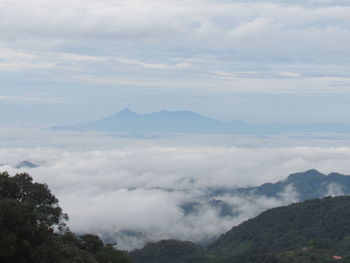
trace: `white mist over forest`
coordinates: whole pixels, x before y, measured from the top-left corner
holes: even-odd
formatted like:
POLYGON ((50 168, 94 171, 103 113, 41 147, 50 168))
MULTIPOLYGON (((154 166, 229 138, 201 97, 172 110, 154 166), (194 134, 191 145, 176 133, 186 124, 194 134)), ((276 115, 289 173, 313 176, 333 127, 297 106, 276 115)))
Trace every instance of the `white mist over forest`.
POLYGON ((278 141, 278 137, 264 138, 221 136, 198 136, 196 142, 191 135, 166 136, 154 139, 113 138, 102 134, 89 133, 52 133, 30 129, 31 132, 21 137, 14 132, 10 140, 9 134, 2 132, 4 140, 0 150, 1 170, 14 174, 20 172, 27 172, 37 181, 47 184, 60 201, 60 205, 70 217, 69 226, 73 231, 80 233, 96 233, 108 240, 117 241, 120 248, 127 249, 142 247, 146 242, 172 238, 203 243, 208 242, 235 225, 269 208, 291 203, 298 200, 298 194, 290 185, 277 199, 251 195, 245 197, 224 195, 219 197, 235 208, 236 214, 228 216, 220 216, 218 210, 209 205, 202 206, 197 213, 186 215, 180 206, 185 203, 204 200, 208 190, 218 188, 235 188, 243 186, 259 185, 285 179, 289 174, 314 168, 324 173, 338 172, 350 175, 350 147, 333 146, 330 140, 320 147, 314 145, 302 146, 303 140, 284 137, 284 142, 281 146, 269 144, 270 140, 278 141), (31 136, 33 140, 41 134, 42 142, 41 146, 21 145, 25 136, 31 136), (40 166, 37 168, 14 168, 22 160, 27 160, 40 166), (6 141, 12 143, 15 147, 6 147, 6 141), (246 146, 233 144, 240 141, 245 142, 246 146), (224 146, 229 140, 232 145, 224 146), (54 134, 56 140, 50 138, 54 134))

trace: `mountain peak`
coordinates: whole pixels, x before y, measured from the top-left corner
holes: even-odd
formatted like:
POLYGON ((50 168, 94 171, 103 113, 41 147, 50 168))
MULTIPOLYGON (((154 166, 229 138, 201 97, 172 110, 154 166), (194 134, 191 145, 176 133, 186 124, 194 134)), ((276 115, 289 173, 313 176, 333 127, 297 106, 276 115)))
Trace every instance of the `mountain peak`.
POLYGON ((128 108, 127 107, 125 108, 118 113, 131 113, 132 111, 128 108))
POLYGON ((109 124, 107 123, 112 124, 121 121, 129 120, 130 119, 134 119, 140 116, 139 114, 133 111, 126 107, 120 111, 104 119, 96 121, 96 122, 93 123, 103 123, 103 125, 109 124))
POLYGON ((137 113, 133 111, 126 107, 126 108, 123 109, 115 114, 114 116, 125 116, 138 115, 137 113))
POLYGON ((142 133, 142 132, 173 133, 213 134, 227 134, 249 130, 250 129, 242 126, 244 125, 230 125, 229 123, 225 123, 188 110, 182 111, 160 111, 144 114, 135 112, 126 107, 120 111, 115 113, 112 115, 102 119, 75 126, 85 130, 99 130, 104 131, 142 133))
POLYGON ((322 178, 326 176, 315 169, 311 169, 305 172, 297 173, 292 174, 288 176, 287 181, 291 181, 306 178, 322 178))
POLYGON ((15 168, 19 169, 22 168, 37 168, 40 166, 38 165, 33 163, 27 160, 25 160, 17 164, 15 168))

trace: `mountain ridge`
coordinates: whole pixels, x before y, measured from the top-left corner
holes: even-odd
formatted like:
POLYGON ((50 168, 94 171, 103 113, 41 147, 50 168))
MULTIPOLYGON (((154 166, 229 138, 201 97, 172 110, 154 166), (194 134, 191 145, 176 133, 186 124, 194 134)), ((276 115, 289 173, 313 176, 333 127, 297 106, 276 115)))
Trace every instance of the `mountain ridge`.
POLYGON ((179 206, 185 215, 192 215, 199 214, 206 206, 216 210, 219 216, 225 218, 238 216, 240 211, 235 202, 230 201, 230 198, 238 198, 253 203, 260 199, 280 200, 284 204, 289 204, 298 201, 304 201, 308 199, 321 198, 328 196, 333 196, 350 195, 350 176, 334 172, 327 175, 320 172, 314 169, 311 169, 304 172, 300 172, 291 174, 284 179, 273 183, 265 183, 259 186, 232 188, 220 188, 210 189, 199 199, 194 199, 183 203, 179 206))
MULTIPOLYGON (((183 110, 181 111, 168 111, 166 110, 153 112, 145 114, 140 114, 130 110, 129 108, 124 108, 124 109, 108 117, 98 120, 81 124, 70 126, 54 126, 49 129, 52 130, 64 130, 68 129, 77 130, 89 130, 121 132, 154 132, 177 133, 204 133, 202 134, 222 133, 226 134, 229 133, 240 132, 239 129, 246 126, 243 121, 234 120, 231 122, 224 122, 190 111, 183 110)), ((248 132, 247 128, 245 132, 248 132)))
POLYGON ((75 125, 63 125, 50 127, 49 130, 54 131, 60 130, 93 131, 97 131, 129 133, 169 133, 202 134, 272 134, 307 132, 316 133, 350 133, 350 124, 342 123, 273 123, 249 124, 241 120, 234 119, 226 122, 214 119, 198 113, 184 110, 174 111, 169 111, 165 110, 142 114, 133 111, 128 108, 124 109, 105 118, 75 125))
POLYGON ((218 240, 206 247, 202 247, 186 241, 168 240, 163 240, 156 243, 150 243, 143 248, 130 252, 129 256, 134 263, 181 263, 192 263, 197 262, 208 263, 291 263, 332 262, 336 259, 341 259, 345 262, 350 262, 350 223, 348 219, 350 215, 350 197, 345 195, 340 197, 327 197, 320 199, 313 199, 267 210, 255 217, 244 222, 221 235, 218 240))

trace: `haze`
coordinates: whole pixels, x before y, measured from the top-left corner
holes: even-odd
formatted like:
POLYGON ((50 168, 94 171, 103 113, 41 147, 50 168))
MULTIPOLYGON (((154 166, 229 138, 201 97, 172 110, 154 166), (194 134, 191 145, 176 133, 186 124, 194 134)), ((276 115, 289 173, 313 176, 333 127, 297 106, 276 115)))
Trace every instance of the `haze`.
MULTIPOLYGON (((276 198, 258 197, 254 195, 219 197, 236 208, 237 214, 223 217, 212 206, 206 205, 195 215, 186 215, 180 206, 187 202, 201 201, 209 189, 255 185, 282 180, 291 173, 315 169, 327 174, 333 172, 350 174, 350 60, 350 2, 343 0, 266 1, 188 0, 69 0, 12 0, 0 2, 0 170, 11 173, 28 172, 36 181, 47 183, 59 200, 61 206, 70 216, 69 227, 78 233, 95 233, 110 241, 117 241, 120 248, 129 250, 143 246, 146 242, 169 238, 206 243, 232 227, 266 209, 297 201, 299 196, 291 184, 276 198), (178 126, 169 131, 162 121, 148 126, 147 132, 137 130, 135 124, 141 117, 156 111, 178 111, 202 114, 208 117, 201 127, 188 127, 188 135, 178 126), (91 124, 105 124, 104 119, 113 121, 135 114, 127 109, 122 117, 109 118, 125 108, 138 112, 136 120, 124 120, 132 128, 116 129, 120 123, 109 123, 108 129, 83 130, 91 124), (243 126, 247 123, 259 128, 253 132, 239 134, 227 129, 220 135, 213 132, 215 126, 233 120, 243 126), (322 132, 316 124, 311 131, 281 129, 273 134, 264 132, 264 124, 283 126, 322 123, 322 132), (25 159, 39 167, 15 167, 25 159), (210 133, 202 127, 214 126, 210 133)), ((340 191, 336 187, 325 194, 337 195, 340 191)), ((170 121, 167 114, 161 114, 163 119, 170 121)))
POLYGON ((72 123, 89 121, 107 116, 127 107, 141 113, 163 110, 189 110, 223 120, 239 119, 249 122, 347 122, 349 118, 349 59, 350 44, 349 19, 350 7, 348 1, 332 0, 281 1, 277 0, 263 1, 188 0, 174 1, 142 0, 112 1, 106 0, 74 1, 58 0, 49 1, 39 0, 13 0, 0 2, 1 31, 0 46, 0 74, 1 82, 0 105, 2 122, 21 122, 72 123))

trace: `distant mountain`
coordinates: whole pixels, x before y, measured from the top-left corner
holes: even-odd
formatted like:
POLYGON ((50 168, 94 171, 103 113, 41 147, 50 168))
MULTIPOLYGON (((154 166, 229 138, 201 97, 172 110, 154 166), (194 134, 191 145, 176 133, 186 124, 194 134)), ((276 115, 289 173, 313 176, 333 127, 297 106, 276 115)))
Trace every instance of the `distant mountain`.
POLYGON ((142 115, 134 112, 128 109, 125 109, 120 112, 107 118, 100 120, 80 125, 77 126, 82 129, 91 130, 116 131, 121 132, 164 132, 187 133, 220 133, 228 130, 231 126, 216 120, 188 111, 161 111, 142 115))
POLYGON ((298 195, 298 200, 301 201, 314 198, 320 198, 329 195, 346 195, 350 194, 350 176, 337 173, 331 173, 328 175, 323 174, 316 170, 312 169, 305 172, 302 172, 289 175, 285 180, 274 183, 266 183, 257 187, 253 187, 239 188, 230 190, 220 189, 216 190, 214 194, 221 194, 225 193, 245 195, 246 194, 263 195, 269 197, 279 197, 288 186, 291 186, 298 195))
POLYGON ((90 130, 114 132, 138 133, 143 132, 170 133, 199 133, 201 134, 243 132, 248 132, 246 125, 240 121, 234 121, 229 123, 225 123, 190 111, 162 111, 145 114, 139 114, 127 108, 109 117, 99 120, 83 124, 72 126, 57 126, 51 127, 51 130, 90 130))
POLYGON ((13 163, 12 165, 8 163, 6 163, 0 164, 0 167, 3 166, 11 165, 12 166, 17 169, 26 168, 36 168, 40 167, 39 165, 31 162, 27 160, 24 160, 14 165, 13 163))
POLYGON ((209 206, 217 209, 220 216, 232 216, 237 215, 237 213, 234 206, 227 202, 220 199, 225 196, 238 196, 244 198, 253 198, 266 197, 280 199, 285 194, 292 194, 285 191, 292 191, 298 201, 303 201, 308 199, 319 198, 329 196, 350 195, 350 176, 337 173, 331 173, 328 175, 323 174, 316 170, 312 169, 307 171, 289 175, 286 179, 275 183, 266 183, 260 186, 239 188, 223 188, 209 189, 206 196, 201 201, 195 200, 182 204, 180 208, 188 215, 196 213, 201 210, 205 206, 209 206))
POLYGON ((40 167, 40 166, 29 161, 25 160, 21 162, 16 165, 15 168, 19 169, 22 168, 36 168, 40 167))
POLYGON ((162 111, 145 114, 140 114, 132 111, 127 108, 115 114, 106 118, 86 123, 75 125, 54 126, 48 129, 53 131, 62 130, 74 130, 81 131, 88 130, 114 132, 127 133, 186 133, 209 134, 272 134, 302 132, 325 133, 350 133, 350 124, 309 123, 303 124, 248 124, 240 120, 233 120, 229 122, 224 122, 207 117, 200 114, 189 111, 162 111))
POLYGON ((280 263, 321 262, 334 262, 334 260, 342 260, 339 262, 350 262, 350 197, 327 197, 323 199, 313 199, 283 207, 268 210, 254 218, 244 222, 222 235, 218 240, 207 247, 199 247, 191 243, 171 240, 148 244, 142 249, 132 251, 129 255, 134 263, 164 263, 168 262, 175 263, 190 263, 194 262, 211 263, 280 263))

